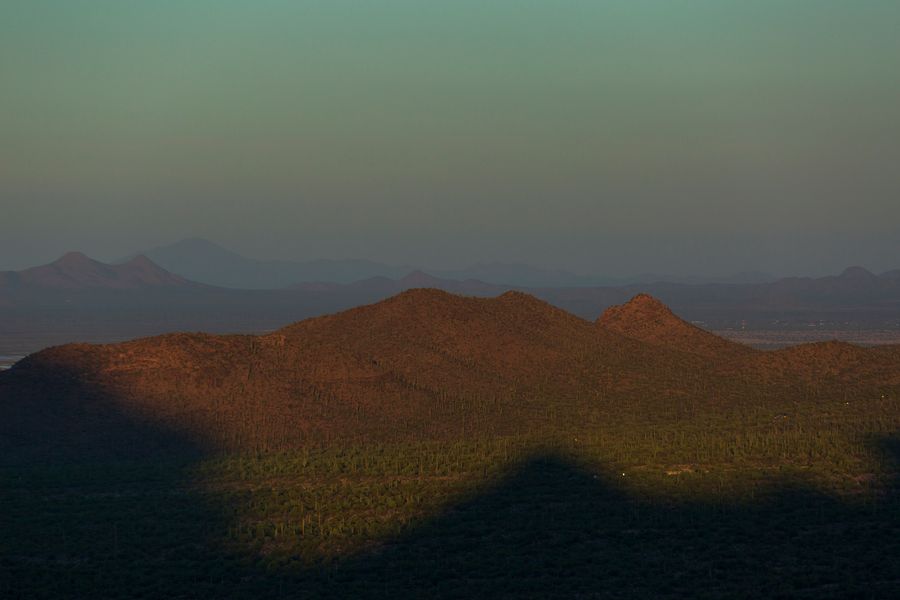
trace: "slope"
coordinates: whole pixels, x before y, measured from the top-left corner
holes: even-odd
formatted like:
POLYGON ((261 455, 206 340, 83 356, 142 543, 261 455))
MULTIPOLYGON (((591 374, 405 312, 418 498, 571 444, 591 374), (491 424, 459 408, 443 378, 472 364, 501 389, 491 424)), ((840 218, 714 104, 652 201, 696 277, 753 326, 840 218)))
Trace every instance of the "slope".
MULTIPOLYGON (((103 445, 90 431, 111 430, 103 415, 132 418, 210 447, 256 450, 356 441, 453 439, 578 429, 617 414, 654 413, 665 423, 706 409, 727 410, 756 406, 766 397, 777 398, 824 368, 787 354, 757 352, 720 339, 683 322, 654 299, 641 296, 592 324, 519 291, 492 298, 469 298, 431 289, 414 289, 372 305, 303 321, 263 336, 217 336, 202 334, 175 334, 117 344, 61 346, 33 354, 0 375, 0 438, 5 443, 54 440, 77 445, 103 445)), ((818 356, 817 365, 849 365, 841 374, 861 395, 898 382, 900 355, 896 348, 851 351, 854 361, 810 347, 797 350, 818 356)))
POLYGON ((745 346, 725 340, 699 328, 679 318, 664 304, 648 294, 638 294, 625 304, 610 307, 596 321, 598 328, 615 332, 651 344, 675 349, 712 359, 731 359, 752 354, 754 351, 745 346))
POLYGON ((466 298, 431 289, 413 289, 381 302, 332 315, 310 319, 264 336, 214 336, 202 334, 176 334, 106 345, 73 345, 51 348, 27 357, 1 376, 3 410, 17 412, 0 420, 0 433, 10 436, 27 413, 45 415, 29 422, 46 438, 65 433, 71 421, 97 412, 88 407, 115 405, 117 410, 201 437, 209 444, 229 447, 288 446, 340 437, 375 439, 396 436, 444 437, 465 434, 501 434, 548 423, 548 407, 577 419, 572 403, 588 403, 617 394, 644 394, 649 389, 665 390, 669 395, 686 395, 681 374, 703 368, 692 356, 647 345, 610 331, 597 332, 593 325, 523 293, 510 292, 495 298, 466 298))
POLYGON ((130 290, 151 287, 171 287, 192 285, 188 281, 163 269, 144 256, 138 256, 125 263, 116 265, 107 264, 94 260, 79 252, 69 252, 59 259, 49 264, 30 268, 22 271, 0 273, 0 288, 35 288, 73 290, 95 288, 122 290, 130 290))

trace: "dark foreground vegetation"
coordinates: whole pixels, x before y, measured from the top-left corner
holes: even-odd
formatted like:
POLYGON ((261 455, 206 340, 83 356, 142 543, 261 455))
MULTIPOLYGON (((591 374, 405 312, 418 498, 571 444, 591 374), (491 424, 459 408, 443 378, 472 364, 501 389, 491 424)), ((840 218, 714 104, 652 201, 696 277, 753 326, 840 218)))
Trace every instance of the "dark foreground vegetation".
POLYGON ((3 470, 0 594, 9 598, 72 597, 402 597, 406 596, 627 597, 895 597, 900 587, 900 510, 895 479, 897 442, 885 439, 856 447, 820 429, 810 439, 759 436, 760 453, 745 450, 738 456, 690 451, 687 439, 673 462, 649 440, 616 452, 617 441, 629 446, 628 436, 595 444, 542 447, 518 440, 450 445, 335 449, 262 456, 235 456, 187 462, 168 460, 3 470))
MULTIPOLYGON (((420 302, 387 306, 408 324, 402 329, 368 311, 321 322, 300 332, 317 343, 319 358, 292 349, 290 329, 274 336, 276 351, 299 365, 289 369, 273 358, 257 384, 254 358, 229 358, 228 366, 192 375, 188 364, 178 383, 156 383, 162 350, 199 342, 181 338, 96 349, 79 347, 34 357, 0 377, 2 452, 0 477, 0 596, 11 598, 76 597, 291 598, 500 597, 810 597, 894 598, 900 593, 900 392, 891 349, 864 351, 829 344, 771 354, 734 346, 673 321, 652 302, 618 310, 593 325, 509 299, 475 307, 503 325, 484 336, 486 323, 462 319, 470 305, 444 304, 422 322, 420 302), (314 336, 334 336, 348 324, 369 323, 341 342, 355 363, 314 336), (289 436, 278 418, 289 413, 283 403, 317 426, 289 436), (531 333, 501 353, 478 355, 478 350, 514 340, 520 331, 531 333), (277 411, 252 397, 266 389, 277 411), (285 374, 305 369, 305 388, 285 374), (395 375, 373 378, 363 366, 395 375), (236 403, 239 383, 251 399, 236 403), (428 339, 423 322, 441 334, 428 339), (422 341, 419 347, 401 337, 408 334, 422 341), (316 365, 330 364, 317 381, 316 365), (586 334, 596 327, 597 347, 586 334)), ((229 341, 206 340, 186 355, 227 356, 229 341)))

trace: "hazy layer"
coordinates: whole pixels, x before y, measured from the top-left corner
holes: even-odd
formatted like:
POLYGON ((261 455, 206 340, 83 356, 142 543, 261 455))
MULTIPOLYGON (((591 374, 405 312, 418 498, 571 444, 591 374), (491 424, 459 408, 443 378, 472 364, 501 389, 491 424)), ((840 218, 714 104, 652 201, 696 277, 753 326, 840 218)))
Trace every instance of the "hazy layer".
POLYGON ((477 260, 511 260, 613 275, 645 271, 702 274, 759 269, 781 274, 835 272, 854 262, 879 270, 898 267, 900 207, 900 4, 888 1, 528 2, 420 2, 161 1, 157 2, 6 0, 0 11, 0 268, 19 268, 54 258, 75 247, 103 259, 187 237, 204 236, 251 255, 288 258, 361 257, 452 268, 477 260))

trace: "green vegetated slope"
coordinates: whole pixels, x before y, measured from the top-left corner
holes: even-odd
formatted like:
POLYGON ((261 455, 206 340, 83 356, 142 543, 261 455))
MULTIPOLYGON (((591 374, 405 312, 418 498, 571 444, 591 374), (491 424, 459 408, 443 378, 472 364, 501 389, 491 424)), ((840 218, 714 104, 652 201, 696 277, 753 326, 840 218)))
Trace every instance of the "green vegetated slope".
POLYGON ((832 342, 763 353, 719 339, 678 319, 652 298, 641 296, 589 323, 519 292, 488 299, 464 298, 432 290, 413 290, 377 304, 301 322, 265 336, 172 335, 106 346, 68 345, 34 354, 0 377, 0 441, 3 451, 0 556, 0 593, 10 596, 355 597, 441 596, 588 597, 895 596, 900 588, 900 503, 897 498, 896 433, 900 427, 900 348, 864 349, 832 342))

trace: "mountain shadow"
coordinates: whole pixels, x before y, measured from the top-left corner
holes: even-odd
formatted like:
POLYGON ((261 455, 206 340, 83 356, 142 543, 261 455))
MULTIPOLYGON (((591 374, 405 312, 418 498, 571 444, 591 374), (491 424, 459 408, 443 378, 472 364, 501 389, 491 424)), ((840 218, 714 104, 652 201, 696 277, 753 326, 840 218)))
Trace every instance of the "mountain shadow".
MULTIPOLYGON (((900 589, 900 537, 900 509, 895 492, 875 503, 848 503, 809 489, 777 484, 761 500, 740 505, 712 499, 707 503, 665 501, 638 497, 623 491, 620 486, 560 456, 545 454, 529 459, 492 487, 406 535, 382 544, 379 549, 325 570, 307 573, 295 581, 281 580, 279 588, 288 597, 353 597, 362 598, 436 597, 447 598, 502 597, 518 598, 663 597, 895 597, 900 589)), ((884 446, 895 458, 900 444, 884 446)))
POLYGON ((203 543, 210 531, 222 528, 221 515, 215 514, 191 490, 190 468, 210 450, 194 438, 161 421, 155 422, 122 406, 111 392, 85 382, 77 371, 60 366, 53 373, 21 371, 19 377, 31 380, 28 386, 10 386, 7 379, 0 377, 0 544, 0 598, 70 598, 159 597, 184 593, 189 597, 205 591, 185 564, 215 563, 216 549, 203 543))
POLYGON ((196 460, 209 451, 200 440, 161 418, 139 412, 123 403, 119 394, 85 378, 83 370, 78 365, 55 362, 52 369, 30 369, 27 358, 15 372, 15 380, 6 371, 0 379, 0 467, 14 467, 38 465, 60 468, 75 465, 129 461, 160 461, 176 457, 180 460, 196 460))
MULTIPOLYGON (((218 543, 235 509, 233 496, 204 494, 191 487, 190 467, 167 470, 167 463, 148 463, 103 477, 116 477, 115 492, 78 472, 64 489, 53 494, 36 483, 39 494, 26 497, 5 481, 4 540, 0 545, 0 591, 7 598, 64 597, 313 598, 574 598, 895 597, 900 589, 900 512, 895 481, 879 500, 839 500, 806 487, 775 485, 759 499, 738 503, 714 498, 704 501, 680 501, 628 492, 621 483, 560 455, 543 452, 517 465, 500 479, 398 537, 379 541, 375 548, 324 566, 305 568, 268 562, 256 547, 237 554, 218 543), (34 519, 12 519, 31 510, 51 513, 50 522, 35 526, 34 519)), ((896 459, 900 445, 896 441, 883 447, 896 459)))

